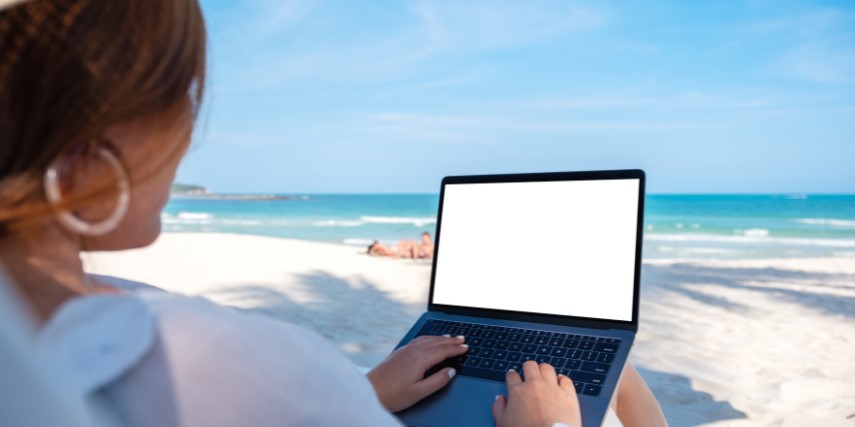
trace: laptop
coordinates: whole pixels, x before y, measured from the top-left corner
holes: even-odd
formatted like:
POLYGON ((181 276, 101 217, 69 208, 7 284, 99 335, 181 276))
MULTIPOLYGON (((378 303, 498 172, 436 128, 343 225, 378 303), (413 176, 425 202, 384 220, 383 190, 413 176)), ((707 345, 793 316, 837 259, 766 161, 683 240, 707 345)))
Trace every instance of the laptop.
POLYGON ((601 425, 637 332, 645 174, 641 170, 600 171, 446 177, 442 180, 428 308, 397 346, 401 347, 420 335, 464 335, 470 348, 465 355, 447 360, 427 373, 452 365, 458 374, 450 385, 397 415, 404 424, 415 427, 442 426, 494 426, 491 408, 497 394, 506 395, 505 373, 512 368, 519 372, 526 359, 550 364, 573 380, 578 394, 584 427, 601 425))

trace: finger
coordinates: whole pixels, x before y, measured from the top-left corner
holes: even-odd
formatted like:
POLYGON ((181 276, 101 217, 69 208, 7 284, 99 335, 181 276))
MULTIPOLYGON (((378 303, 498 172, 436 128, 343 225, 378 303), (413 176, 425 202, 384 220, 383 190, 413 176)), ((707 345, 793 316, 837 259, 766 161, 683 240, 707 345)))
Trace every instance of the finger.
MULTIPOLYGON (((430 349, 430 348, 441 345, 456 344, 460 344, 465 342, 465 338, 462 336, 451 337, 451 336, 446 335, 444 336, 436 336, 428 337, 429 339, 423 340, 416 344, 417 347, 422 350, 430 349)), ((415 339, 413 342, 415 343, 415 339)))
POLYGON ((453 336, 444 335, 437 340, 426 343, 425 348, 429 348, 434 346, 452 344, 461 344, 465 342, 465 337, 461 335, 456 336, 452 337, 453 336))
POLYGON ((511 369, 506 374, 506 382, 508 389, 523 382, 519 374, 515 370, 511 369))
POLYGON ((437 364, 448 358, 458 356, 468 351, 468 345, 464 344, 448 344, 444 345, 438 345, 422 351, 419 356, 420 361, 424 361, 429 367, 437 364))
POLYGON ((420 381, 416 382, 415 386, 416 390, 419 395, 419 400, 437 391, 448 384, 455 375, 456 377, 456 370, 452 368, 445 368, 420 381))
POLYGON ((528 360, 523 365, 523 372, 527 381, 536 379, 541 378, 541 374, 540 369, 537 363, 532 360, 528 360))
POLYGON ((429 336, 425 335, 412 340, 408 345, 418 349, 425 350, 435 346, 451 343, 463 343, 466 339, 462 336, 453 337, 448 335, 438 336, 433 335, 429 336))
POLYGON ((558 383, 560 388, 566 392, 569 392, 576 396, 576 391, 572 379, 562 374, 558 376, 558 383))
POLYGON ((557 377, 555 369, 549 364, 541 364, 539 367, 542 378, 546 380, 551 384, 557 384, 557 377))
POLYGON ((505 397, 501 395, 497 395, 494 403, 492 407, 492 411, 494 419, 497 425, 500 424, 500 420, 502 419, 507 403, 507 401, 505 397))

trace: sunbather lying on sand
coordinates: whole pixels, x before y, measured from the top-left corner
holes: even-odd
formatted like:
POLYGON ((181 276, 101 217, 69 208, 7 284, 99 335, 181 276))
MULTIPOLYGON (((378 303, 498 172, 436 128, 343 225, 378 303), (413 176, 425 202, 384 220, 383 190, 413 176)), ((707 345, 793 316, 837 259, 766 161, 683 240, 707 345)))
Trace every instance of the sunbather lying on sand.
POLYGON ((410 258, 427 259, 432 258, 434 247, 430 233, 424 232, 421 236, 421 241, 405 240, 400 240, 396 246, 388 246, 383 244, 378 241, 374 241, 368 248, 366 252, 370 255, 383 256, 398 258, 410 258))

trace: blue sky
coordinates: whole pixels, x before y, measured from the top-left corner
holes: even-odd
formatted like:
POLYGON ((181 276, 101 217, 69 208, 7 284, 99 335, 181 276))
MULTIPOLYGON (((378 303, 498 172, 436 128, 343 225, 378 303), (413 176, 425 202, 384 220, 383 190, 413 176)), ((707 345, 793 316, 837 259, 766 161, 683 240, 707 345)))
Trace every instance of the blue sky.
POLYGON ((217 192, 421 192, 436 192, 442 175, 643 167, 648 173, 650 193, 748 193, 855 192, 855 1, 730 0, 726 1, 542 1, 456 0, 446 1, 200 0, 208 18, 211 52, 207 105, 194 147, 179 171, 178 182, 201 184, 217 192))

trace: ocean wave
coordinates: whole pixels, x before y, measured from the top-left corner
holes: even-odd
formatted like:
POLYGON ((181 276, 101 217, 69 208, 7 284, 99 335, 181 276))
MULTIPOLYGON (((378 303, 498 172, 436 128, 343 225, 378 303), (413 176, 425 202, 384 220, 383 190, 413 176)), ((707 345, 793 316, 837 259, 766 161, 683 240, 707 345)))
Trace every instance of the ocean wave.
POLYGON ((657 234, 650 233, 645 235, 645 240, 653 242, 678 242, 701 243, 744 244, 762 244, 766 245, 775 244, 802 246, 855 248, 855 240, 847 239, 807 238, 781 237, 738 235, 719 235, 699 233, 691 233, 657 234))
POLYGON ((347 238, 343 240, 343 243, 347 245, 360 246, 366 246, 370 245, 374 243, 374 240, 369 239, 353 238, 347 238))
POLYGON ((209 219, 213 218, 213 215, 208 213, 181 212, 177 216, 177 218, 183 219, 198 220, 209 219))
POLYGON ((855 220, 832 219, 830 218, 804 218, 800 219, 796 219, 795 221, 802 224, 827 226, 843 228, 855 228, 855 220))
POLYGON ((219 224, 228 225, 256 226, 262 225, 266 225, 264 222, 255 220, 246 220, 228 219, 224 219, 218 222, 219 224))
POLYGON ((359 219, 367 223, 392 224, 411 224, 417 227, 422 227, 429 224, 436 224, 436 218, 399 217, 371 216, 363 216, 359 219))
POLYGON ((732 255, 741 253, 742 251, 732 249, 714 248, 686 248, 666 246, 658 246, 654 249, 659 252, 672 253, 692 253, 708 255, 732 255))
POLYGON ((350 220, 327 220, 323 221, 316 221, 312 223, 313 226, 326 227, 355 227, 365 225, 366 222, 362 221, 350 220))
POLYGON ((765 237, 769 235, 769 230, 760 228, 751 228, 753 229, 748 229, 743 231, 743 235, 749 237, 765 237))

